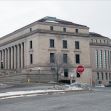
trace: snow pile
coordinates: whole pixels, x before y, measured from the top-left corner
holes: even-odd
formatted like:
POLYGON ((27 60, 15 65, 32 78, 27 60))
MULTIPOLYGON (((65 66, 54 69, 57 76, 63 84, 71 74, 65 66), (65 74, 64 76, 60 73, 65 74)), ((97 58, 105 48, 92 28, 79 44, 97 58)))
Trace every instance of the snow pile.
POLYGON ((10 92, 0 93, 0 99, 2 97, 15 96, 19 95, 23 95, 36 94, 45 93, 58 92, 62 92, 64 90, 33 90, 29 91, 18 91, 10 92))

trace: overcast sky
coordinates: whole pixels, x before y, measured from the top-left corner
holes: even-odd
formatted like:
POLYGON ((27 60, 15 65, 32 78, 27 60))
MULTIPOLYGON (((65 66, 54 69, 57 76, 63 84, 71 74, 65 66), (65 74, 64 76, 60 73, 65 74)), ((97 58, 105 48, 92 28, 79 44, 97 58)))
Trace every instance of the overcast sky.
POLYGON ((90 29, 91 32, 95 32, 99 33, 103 35, 111 38, 111 1, 109 0, 0 0, 0 37, 1 37, 16 30, 37 20, 46 16, 51 16, 66 20, 71 21, 79 24, 86 25, 91 28, 90 29))

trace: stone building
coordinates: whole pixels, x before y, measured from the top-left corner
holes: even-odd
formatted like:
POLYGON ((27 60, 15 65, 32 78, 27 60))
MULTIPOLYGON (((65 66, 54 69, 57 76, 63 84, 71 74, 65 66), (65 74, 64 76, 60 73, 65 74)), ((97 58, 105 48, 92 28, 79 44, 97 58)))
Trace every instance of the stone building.
POLYGON ((89 34, 90 36, 90 46, 91 50, 90 48, 91 52, 90 50, 91 60, 91 65, 92 69, 93 83, 96 84, 103 84, 107 85, 107 84, 111 83, 111 43, 110 39, 99 34, 95 33, 91 33, 89 34))
MULTIPOLYGON (((94 83, 108 83, 108 81, 103 82, 100 80, 100 76, 101 70, 106 74, 102 75, 108 77, 110 76, 110 61, 109 63, 110 55, 110 43, 108 43, 110 39, 107 38, 93 33, 89 33, 89 27, 82 25, 63 20, 55 18, 56 17, 45 17, 41 19, 24 27, 13 32, 1 38, 0 39, 0 62, 1 76, 7 77, 13 74, 14 74, 15 80, 21 79, 19 80, 25 81, 26 77, 28 80, 40 82, 57 81, 55 80, 63 81, 67 81, 71 79, 91 84, 94 83), (101 51, 103 48, 107 51, 103 54, 106 58, 108 58, 103 61, 104 63, 103 67, 106 69, 102 69, 102 62, 101 64, 99 60, 96 64, 99 64, 100 69, 95 67, 95 63, 97 56, 94 55, 98 52, 94 52, 97 51, 101 51), (85 69, 83 73, 81 74, 80 78, 77 78, 77 74, 76 70, 78 65, 83 65, 85 69), (100 42, 100 39, 102 43, 96 43, 92 42, 95 40, 100 42)), ((8 78, 4 81, 8 81, 9 79, 8 78)), ((12 75, 11 78, 13 77, 12 75)))

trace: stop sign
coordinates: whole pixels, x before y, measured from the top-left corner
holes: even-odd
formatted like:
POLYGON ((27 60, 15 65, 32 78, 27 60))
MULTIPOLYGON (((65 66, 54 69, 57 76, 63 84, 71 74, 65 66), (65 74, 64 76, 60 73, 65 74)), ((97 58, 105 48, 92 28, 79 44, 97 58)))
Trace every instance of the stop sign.
POLYGON ((76 72, 77 72, 81 74, 84 70, 84 66, 80 65, 79 65, 76 70, 76 72))

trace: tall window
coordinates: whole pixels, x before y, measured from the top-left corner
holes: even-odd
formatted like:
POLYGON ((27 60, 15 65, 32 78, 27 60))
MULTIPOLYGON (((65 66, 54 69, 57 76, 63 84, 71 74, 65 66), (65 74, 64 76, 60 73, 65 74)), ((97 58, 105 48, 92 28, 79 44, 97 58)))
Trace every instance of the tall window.
POLYGON ((102 69, 103 65, 103 61, 102 50, 100 50, 100 66, 102 69))
POLYGON ((30 42, 30 49, 32 49, 32 39, 30 42))
POLYGON ((97 72, 97 80, 99 80, 99 72, 97 72))
POLYGON ((96 50, 96 68, 100 67, 99 66, 98 57, 98 50, 96 50))
POLYGON ((67 63, 67 54, 63 54, 63 63, 67 63))
POLYGON ((66 28, 63 28, 63 32, 66 32, 66 28))
POLYGON ((33 64, 33 54, 30 54, 30 64, 33 64))
POLYGON ((68 69, 64 69, 64 77, 68 77, 68 69))
POLYGON ((53 31, 53 26, 50 26, 50 30, 53 31))
POLYGON ((79 41, 75 41, 75 49, 79 49, 79 41))
POLYGON ((55 63, 55 54, 54 53, 50 53, 50 63, 55 63))
POLYGON ((54 39, 50 39, 50 47, 53 48, 54 48, 54 39))
POLYGON ((104 80, 104 76, 102 71, 101 74, 102 80, 104 80))
POLYGON ((75 32, 78 33, 78 29, 75 29, 75 32))
POLYGON ((63 48, 67 48, 67 40, 63 40, 63 48))
POLYGON ((106 49, 104 52, 104 68, 107 68, 107 60, 106 49))
POLYGON ((80 55, 78 54, 75 55, 76 64, 80 64, 80 55))

